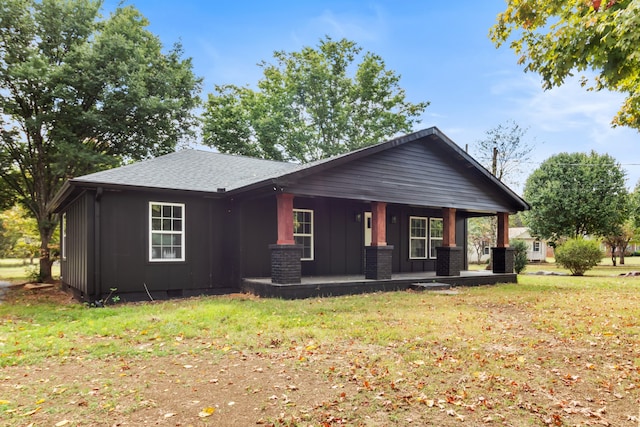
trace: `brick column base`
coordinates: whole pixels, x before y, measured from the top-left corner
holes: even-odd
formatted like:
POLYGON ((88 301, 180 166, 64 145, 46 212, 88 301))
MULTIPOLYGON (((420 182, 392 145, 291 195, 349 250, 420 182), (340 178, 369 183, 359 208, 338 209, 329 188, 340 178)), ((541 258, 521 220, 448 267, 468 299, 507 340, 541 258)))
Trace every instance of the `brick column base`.
POLYGON ((442 246, 437 248, 436 273, 437 276, 459 276, 461 271, 463 268, 463 247, 446 247, 442 246))
POLYGON ((365 279, 382 280, 386 280, 391 279, 392 265, 392 253, 395 246, 389 245, 384 246, 365 246, 365 279))
POLYGON ((268 246, 271 251, 271 282, 277 284, 297 284, 301 283, 301 269, 302 245, 283 245, 273 244, 268 246))
POLYGON ((492 251, 493 273, 514 273, 514 248, 506 247, 492 247, 492 251))

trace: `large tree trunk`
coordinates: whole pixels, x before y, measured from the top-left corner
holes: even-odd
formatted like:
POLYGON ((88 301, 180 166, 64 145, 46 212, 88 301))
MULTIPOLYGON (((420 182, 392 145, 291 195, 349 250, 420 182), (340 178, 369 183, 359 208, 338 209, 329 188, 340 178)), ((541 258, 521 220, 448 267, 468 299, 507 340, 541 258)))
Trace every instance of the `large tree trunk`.
POLYGON ((40 234, 40 240, 41 242, 40 247, 39 270, 39 281, 45 283, 53 283, 52 268, 53 261, 49 245, 54 231, 57 225, 54 215, 46 215, 45 219, 38 219, 38 226, 40 234))

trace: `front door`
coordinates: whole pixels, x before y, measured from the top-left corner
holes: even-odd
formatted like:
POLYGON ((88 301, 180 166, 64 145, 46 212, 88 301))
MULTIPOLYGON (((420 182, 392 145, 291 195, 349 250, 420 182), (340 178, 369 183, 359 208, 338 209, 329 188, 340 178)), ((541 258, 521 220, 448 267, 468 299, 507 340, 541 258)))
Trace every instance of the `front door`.
POLYGON ((372 241, 372 212, 365 212, 364 215, 364 246, 370 246, 372 241))

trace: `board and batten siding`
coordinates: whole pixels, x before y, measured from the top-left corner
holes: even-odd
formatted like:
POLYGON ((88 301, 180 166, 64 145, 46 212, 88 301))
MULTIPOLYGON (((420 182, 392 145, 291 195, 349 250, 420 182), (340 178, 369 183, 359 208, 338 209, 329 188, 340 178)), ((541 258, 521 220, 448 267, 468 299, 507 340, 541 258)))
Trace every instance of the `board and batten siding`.
POLYGON ((93 236, 93 196, 89 193, 84 193, 68 206, 64 213, 66 217, 66 237, 63 243, 65 256, 61 261, 61 274, 63 283, 76 289, 84 295, 88 295, 91 290, 89 285, 93 278, 93 236))
POLYGON ((392 203, 429 207, 448 207, 477 212, 511 212, 517 209, 504 193, 498 190, 491 180, 453 151, 444 149, 440 144, 430 143, 429 137, 406 144, 337 166, 306 177, 300 177, 293 182, 281 181, 286 191, 296 194, 312 196, 329 196, 337 198, 368 201, 381 201, 392 203))

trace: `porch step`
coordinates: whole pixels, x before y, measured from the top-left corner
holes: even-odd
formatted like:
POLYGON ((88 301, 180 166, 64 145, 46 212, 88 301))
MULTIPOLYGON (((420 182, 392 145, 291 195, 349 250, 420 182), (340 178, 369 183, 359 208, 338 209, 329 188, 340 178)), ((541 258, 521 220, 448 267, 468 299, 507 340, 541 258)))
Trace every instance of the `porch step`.
POLYGON ((438 282, 429 282, 425 283, 419 282, 421 283, 413 283, 408 287, 413 290, 419 290, 421 291, 428 290, 432 291, 437 290, 450 290, 452 285, 438 282))

